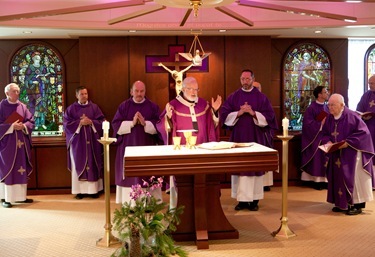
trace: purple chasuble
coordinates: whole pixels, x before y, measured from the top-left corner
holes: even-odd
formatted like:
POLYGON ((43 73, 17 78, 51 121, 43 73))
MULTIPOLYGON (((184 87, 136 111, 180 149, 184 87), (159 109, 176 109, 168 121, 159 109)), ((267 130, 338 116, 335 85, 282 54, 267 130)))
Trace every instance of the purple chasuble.
POLYGON ((27 184, 27 180, 32 171, 31 154, 31 145, 32 147, 31 133, 34 126, 34 121, 32 113, 27 109, 26 105, 20 102, 11 105, 5 98, 0 103, 0 181, 7 185, 22 184, 27 184), (5 134, 12 125, 5 123, 6 119, 15 111, 23 117, 23 124, 27 127, 28 134, 26 134, 21 130, 14 130, 13 133, 5 134))
MULTIPOLYGON (((370 90, 365 93, 362 96, 357 106, 357 111, 364 112, 375 112, 375 91, 370 91, 370 90)), ((374 147, 375 145, 375 117, 372 117, 372 118, 368 120, 364 120, 370 132, 372 139, 374 147)))
POLYGON ((301 143, 302 149, 302 153, 301 170, 304 171, 312 176, 321 177, 326 177, 326 167, 327 157, 323 151, 318 148, 319 144, 320 146, 322 134, 320 130, 321 125, 321 121, 316 120, 316 117, 323 111, 329 113, 327 105, 323 104, 320 104, 316 102, 312 102, 305 112, 303 117, 302 134, 301 143))
POLYGON ((186 100, 180 95, 179 95, 169 103, 174 110, 171 119, 167 121, 166 110, 164 110, 160 117, 160 120, 157 125, 157 128, 162 137, 164 144, 167 145, 172 144, 172 137, 176 136, 180 136, 182 145, 186 144, 186 141, 183 132, 176 132, 179 130, 189 130, 196 129, 199 131, 191 133, 193 136, 197 136, 197 144, 199 144, 207 142, 218 141, 219 137, 219 127, 215 128, 214 120, 213 120, 211 107, 207 101, 198 97, 198 101, 193 103, 186 100), (166 125, 170 121, 172 126, 171 133, 168 133, 166 125), (195 126, 192 116, 196 116, 196 121, 195 126), (191 112, 193 108, 194 112, 191 112))
POLYGON ((147 98, 141 103, 137 103, 133 101, 132 97, 120 104, 112 122, 113 131, 114 131, 113 137, 118 138, 116 143, 117 147, 115 169, 115 181, 116 185, 124 187, 130 187, 133 185, 138 184, 142 185, 143 183, 142 179, 149 181, 149 177, 126 177, 126 169, 125 172, 125 180, 124 177, 124 155, 126 146, 139 146, 156 145, 158 142, 158 134, 150 134, 145 132, 145 127, 140 124, 136 124, 131 128, 131 132, 129 134, 117 135, 123 121, 132 121, 136 112, 140 112, 146 121, 151 122, 154 126, 158 120, 160 111, 158 106, 147 98))
POLYGON ((101 178, 103 178, 103 146, 98 140, 103 135, 102 127, 102 123, 105 119, 103 114, 98 105, 89 101, 87 105, 82 105, 77 102, 74 103, 67 108, 64 114, 64 130, 66 134, 66 139, 68 154, 68 168, 71 172, 72 161, 74 161, 79 181, 88 181, 92 182, 97 181, 101 178), (79 133, 76 133, 80 123, 80 118, 84 115, 91 119, 95 128, 96 132, 93 129, 91 125, 81 126, 79 133), (72 151, 74 160, 71 160, 70 151, 72 151))
MULTIPOLYGON (((268 98, 256 88, 253 87, 252 91, 246 92, 240 88, 231 94, 224 103, 220 110, 220 123, 226 128, 231 129, 230 140, 232 142, 255 142, 269 147, 273 147, 273 131, 279 129, 275 118, 275 114, 271 104, 268 98), (224 123, 230 113, 239 111, 241 106, 245 104, 246 101, 251 106, 253 110, 262 114, 265 118, 268 124, 266 127, 257 126, 254 121, 252 116, 247 113, 240 116, 234 126, 227 127, 224 123)), ((238 175, 245 176, 259 176, 265 174, 260 172, 243 172, 238 175)))
POLYGON ((360 151, 362 155, 362 166, 365 173, 369 176, 373 177, 373 158, 375 154, 369 130, 358 114, 344 106, 344 110, 340 118, 336 121, 331 113, 327 118, 323 127, 322 134, 322 145, 329 141, 333 142, 339 142, 345 140, 349 146, 347 147, 328 154, 329 161, 327 171, 328 188, 327 197, 327 201, 342 209, 348 209, 348 204, 353 205, 353 198, 352 198, 355 181, 354 179, 356 170, 357 152, 360 151))

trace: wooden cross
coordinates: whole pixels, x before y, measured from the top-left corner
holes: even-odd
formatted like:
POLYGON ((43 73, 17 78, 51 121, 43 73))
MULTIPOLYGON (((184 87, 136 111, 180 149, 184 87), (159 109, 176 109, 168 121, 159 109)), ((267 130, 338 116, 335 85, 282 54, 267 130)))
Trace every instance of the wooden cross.
POLYGON ((375 105, 375 103, 373 99, 369 104, 370 108, 375 105))
MULTIPOLYGON (((157 64, 162 63, 167 67, 173 70, 180 71, 192 64, 192 62, 187 60, 177 53, 185 53, 185 45, 168 45, 168 55, 152 55, 146 56, 146 73, 164 73, 167 71, 157 64)), ((208 72, 208 58, 204 58, 201 66, 194 66, 189 69, 189 72, 208 72)), ((169 100, 176 98, 175 85, 175 81, 171 74, 169 74, 169 100)))

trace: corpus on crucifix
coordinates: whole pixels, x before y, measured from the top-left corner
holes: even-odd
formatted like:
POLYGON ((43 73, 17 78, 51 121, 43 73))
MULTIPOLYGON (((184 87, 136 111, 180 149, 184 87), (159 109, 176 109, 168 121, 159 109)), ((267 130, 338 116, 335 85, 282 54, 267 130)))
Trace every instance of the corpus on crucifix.
POLYGON ((195 65, 193 64, 190 65, 184 69, 180 71, 174 70, 172 70, 167 67, 162 63, 161 62, 157 65, 162 67, 169 72, 175 81, 175 85, 176 95, 179 95, 182 89, 183 74, 193 66, 195 65))

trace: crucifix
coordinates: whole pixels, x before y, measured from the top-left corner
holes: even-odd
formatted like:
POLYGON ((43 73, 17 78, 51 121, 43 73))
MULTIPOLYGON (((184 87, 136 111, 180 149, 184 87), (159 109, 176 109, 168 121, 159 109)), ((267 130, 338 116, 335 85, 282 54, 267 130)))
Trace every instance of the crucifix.
POLYGON ((146 72, 165 72, 165 70, 169 72, 169 100, 174 99, 179 92, 186 72, 188 70, 192 72, 198 72, 196 71, 204 72, 208 72, 208 58, 203 60, 202 66, 194 66, 192 62, 187 60, 183 57, 178 54, 185 51, 185 45, 170 45, 168 48, 168 55, 160 56, 161 55, 150 56, 146 56, 146 72))

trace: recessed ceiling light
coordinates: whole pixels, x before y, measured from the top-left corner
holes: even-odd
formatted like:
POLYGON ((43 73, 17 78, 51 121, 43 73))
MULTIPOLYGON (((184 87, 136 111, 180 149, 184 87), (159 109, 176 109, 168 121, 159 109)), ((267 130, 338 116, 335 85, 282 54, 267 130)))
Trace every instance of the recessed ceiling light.
POLYGON ((228 30, 222 29, 220 29, 219 32, 222 33, 226 32, 228 30))
POLYGON ((23 31, 24 34, 31 34, 33 32, 31 31, 23 31))
POLYGON ((129 30, 130 33, 135 33, 137 31, 135 30, 129 30))
POLYGON ((323 32, 320 30, 315 30, 314 32, 315 34, 319 34, 323 32))

